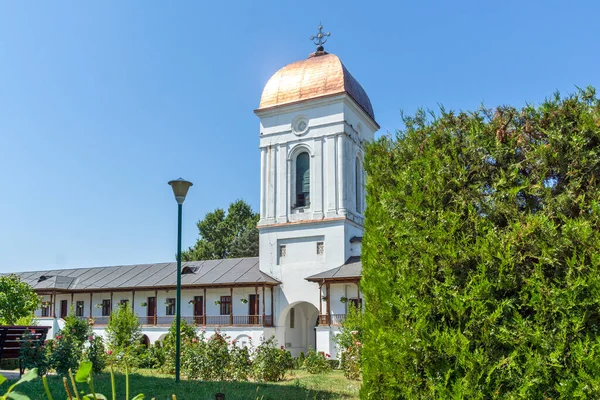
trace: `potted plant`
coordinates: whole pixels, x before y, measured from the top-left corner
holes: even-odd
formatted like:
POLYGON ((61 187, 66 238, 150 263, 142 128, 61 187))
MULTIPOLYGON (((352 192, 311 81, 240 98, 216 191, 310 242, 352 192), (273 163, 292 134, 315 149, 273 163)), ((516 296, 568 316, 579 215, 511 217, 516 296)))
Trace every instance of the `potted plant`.
POLYGON ((344 296, 343 295, 340 299, 341 304, 342 303, 346 303, 348 300, 348 298, 344 296))
POLYGON ((50 306, 50 302, 49 301, 45 301, 43 302, 42 303, 42 308, 48 308, 50 306))
POLYGON ((243 304, 247 304, 248 302, 249 301, 245 298, 241 298, 240 300, 243 304))
POLYGON ((194 299, 190 299, 192 300, 189 300, 188 304, 193 304, 191 305, 196 304, 196 300, 194 299))
POLYGON ((142 307, 147 307, 147 302, 143 302, 139 305, 142 307))
POLYGON ((95 306, 95 308, 99 308, 98 309, 102 307, 102 304, 101 303, 97 303, 95 306))
POLYGON ((215 300, 214 303, 216 305, 220 305, 221 304, 220 300, 215 300))

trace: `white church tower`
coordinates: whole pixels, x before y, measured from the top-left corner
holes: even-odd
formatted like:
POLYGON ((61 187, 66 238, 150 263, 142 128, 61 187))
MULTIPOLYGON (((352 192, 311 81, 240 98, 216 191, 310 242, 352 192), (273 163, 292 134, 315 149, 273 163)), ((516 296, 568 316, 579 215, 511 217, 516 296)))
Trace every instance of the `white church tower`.
POLYGON ((309 346, 327 350, 319 341, 315 328, 319 315, 323 314, 324 287, 308 281, 308 277, 342 266, 352 257, 360 256, 360 241, 362 237, 365 205, 363 158, 365 142, 371 141, 379 127, 375 120, 370 100, 362 87, 349 72, 337 56, 327 53, 322 46, 325 36, 320 26, 316 44, 320 47, 306 59, 285 66, 273 75, 264 88, 256 114, 260 119, 261 184, 260 189, 260 246, 259 257, 261 270, 282 282, 275 294, 275 336, 295 355, 309 346))

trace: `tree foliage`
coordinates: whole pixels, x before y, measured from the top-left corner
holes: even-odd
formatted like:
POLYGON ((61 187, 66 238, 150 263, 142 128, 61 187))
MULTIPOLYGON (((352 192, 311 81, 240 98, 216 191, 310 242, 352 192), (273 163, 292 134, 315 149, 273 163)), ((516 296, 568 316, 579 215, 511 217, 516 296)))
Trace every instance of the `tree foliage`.
POLYGON ((106 329, 107 341, 108 348, 114 353, 122 352, 127 353, 138 346, 142 335, 140 322, 138 317, 134 312, 131 305, 127 303, 121 303, 116 310, 112 311, 111 316, 106 329))
POLYGON ((249 204, 242 200, 237 200, 229 205, 227 212, 219 208, 207 214, 204 219, 197 222, 200 237, 195 245, 182 253, 182 261, 189 261, 230 258, 237 257, 251 257, 258 256, 258 230, 256 226, 259 218, 258 214, 253 212, 249 204))
POLYGON ((368 174, 362 286, 366 302, 364 333, 362 398, 600 398, 600 187, 600 103, 592 87, 565 98, 556 95, 537 107, 485 109, 468 113, 441 112, 428 119, 423 111, 405 120, 406 129, 394 139, 385 136, 368 147, 365 165, 368 174))
POLYGON ((39 296, 35 292, 31 286, 26 283, 21 281, 19 277, 15 275, 4 275, 0 277, 0 324, 5 325, 14 325, 24 320, 30 321, 40 302, 39 296))

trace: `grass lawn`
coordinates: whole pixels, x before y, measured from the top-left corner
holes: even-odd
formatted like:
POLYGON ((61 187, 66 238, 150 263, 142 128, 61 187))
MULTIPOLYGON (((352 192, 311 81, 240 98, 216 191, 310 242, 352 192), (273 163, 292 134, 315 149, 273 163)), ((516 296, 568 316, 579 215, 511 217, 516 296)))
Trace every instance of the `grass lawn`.
MULTIPOLYGON (((285 381, 274 383, 240 382, 206 382, 182 380, 179 384, 175 384, 173 377, 160 374, 153 370, 139 370, 130 375, 130 397, 141 393, 145 394, 147 400, 154 398, 158 400, 172 400, 171 395, 176 394, 178 400, 195 400, 214 399, 217 392, 224 392, 226 400, 250 400, 261 399, 265 400, 298 399, 357 399, 360 382, 352 381, 345 378, 341 371, 332 371, 326 374, 312 375, 303 370, 295 371, 287 375, 285 381)), ((29 396, 33 400, 42 400, 46 399, 41 379, 18 386, 18 391, 29 396)), ((94 385, 97 392, 103 394, 111 400, 110 377, 108 373, 94 375, 94 385)), ((62 400, 66 398, 61 378, 54 376, 48 378, 52 394, 55 400, 62 400)), ((116 379, 118 400, 124 400, 125 382, 124 375, 117 374, 116 379)), ((88 392, 87 385, 77 384, 80 390, 84 389, 88 392)), ((6 390, 8 386, 6 383, 1 387, 6 390)))

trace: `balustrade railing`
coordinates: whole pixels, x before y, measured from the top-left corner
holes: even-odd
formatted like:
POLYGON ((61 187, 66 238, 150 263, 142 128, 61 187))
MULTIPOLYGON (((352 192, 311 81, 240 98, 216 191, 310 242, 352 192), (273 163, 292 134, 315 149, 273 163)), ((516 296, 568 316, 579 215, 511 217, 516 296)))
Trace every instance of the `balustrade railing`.
POLYGON ((333 314, 329 315, 325 314, 321 314, 318 318, 318 325, 323 325, 336 326, 340 325, 344 322, 346 318, 346 314, 333 314))
MULTIPOLYGON (((233 325, 238 326, 272 326, 272 319, 270 315, 263 316, 261 315, 208 315, 206 316, 182 316, 181 318, 188 323, 200 326, 229 326, 233 325)), ((174 320, 175 316, 160 316, 154 317, 140 316, 139 319, 141 325, 170 325, 174 320)))
MULTIPOLYGON (((110 316, 96 316, 92 317, 93 321, 94 321, 94 325, 107 325, 110 319, 110 316)), ((79 317, 87 319, 89 317, 79 317)))
MULTIPOLYGON (((205 316, 183 316, 180 318, 189 324, 194 324, 198 326, 273 326, 272 317, 271 315, 219 315, 209 315, 205 316)), ((171 315, 169 316, 137 316, 141 325, 171 325, 176 317, 171 315)), ((107 325, 111 316, 93 316, 94 325, 107 325)), ((86 316, 77 318, 88 320, 90 318, 86 316)), ((327 316, 321 315, 319 320, 327 316)))

